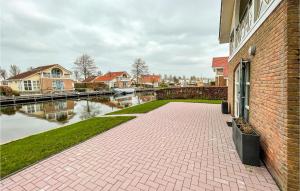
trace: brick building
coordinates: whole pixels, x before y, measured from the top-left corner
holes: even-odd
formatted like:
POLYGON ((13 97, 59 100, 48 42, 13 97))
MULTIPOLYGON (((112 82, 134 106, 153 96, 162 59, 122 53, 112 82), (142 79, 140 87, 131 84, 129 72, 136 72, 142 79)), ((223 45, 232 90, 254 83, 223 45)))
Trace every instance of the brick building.
POLYGON ((228 77, 228 100, 230 109, 232 116, 245 118, 255 129, 261 135, 262 158, 265 164, 282 190, 299 190, 299 74, 299 0, 292 0, 222 0, 219 37, 220 43, 230 43, 230 49, 228 77))
POLYGON ((48 65, 38 67, 11 77, 6 80, 7 86, 11 87, 12 89, 21 93, 22 94, 51 93, 55 92, 70 91, 74 91, 74 82, 71 78, 71 72, 58 64, 54 64, 48 65))
POLYGON ((228 57, 214 57, 212 61, 212 67, 215 73, 215 86, 228 86, 228 57))

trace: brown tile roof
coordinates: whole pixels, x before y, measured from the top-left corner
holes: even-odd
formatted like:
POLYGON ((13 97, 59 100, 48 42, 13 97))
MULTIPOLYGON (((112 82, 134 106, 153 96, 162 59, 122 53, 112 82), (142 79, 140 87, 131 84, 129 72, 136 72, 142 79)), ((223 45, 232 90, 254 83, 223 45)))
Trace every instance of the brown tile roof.
POLYGON ((25 78, 30 76, 36 73, 52 67, 56 65, 59 65, 57 64, 53 64, 51 65, 42 66, 32 69, 32 70, 21 73, 7 79, 8 80, 16 80, 25 78))
POLYGON ((124 71, 120 72, 109 72, 104 75, 100 76, 99 76, 94 80, 97 82, 110 81, 114 79, 119 76, 124 75, 122 74, 126 74, 126 72, 124 71))
POLYGON ((215 68, 223 68, 223 73, 224 77, 227 77, 228 75, 228 57, 214 57, 212 61, 212 67, 215 68))
POLYGON ((82 81, 84 83, 94 82, 93 81, 99 76, 91 76, 82 81))

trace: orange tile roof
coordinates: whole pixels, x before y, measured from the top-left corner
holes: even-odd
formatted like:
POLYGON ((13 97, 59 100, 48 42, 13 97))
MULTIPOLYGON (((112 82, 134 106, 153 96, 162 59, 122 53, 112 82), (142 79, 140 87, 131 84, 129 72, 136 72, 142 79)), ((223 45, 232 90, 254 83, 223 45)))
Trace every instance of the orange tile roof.
POLYGON ((32 69, 32 70, 21 73, 7 79, 8 80, 13 80, 22 79, 30 76, 34 74, 42 71, 49 68, 53 67, 54 66, 59 64, 53 64, 51 65, 42 66, 32 69))
POLYGON ((160 80, 160 76, 158 75, 142 75, 141 78, 141 82, 144 83, 153 83, 161 81, 160 80))
POLYGON ((212 67, 215 68, 223 68, 223 73, 224 77, 227 77, 228 75, 228 57, 214 57, 212 61, 212 67))
POLYGON ((109 81, 110 81, 116 78, 117 77, 122 76, 122 75, 127 73, 124 71, 120 71, 122 72, 109 72, 101 76, 98 76, 94 81, 98 82, 109 81))

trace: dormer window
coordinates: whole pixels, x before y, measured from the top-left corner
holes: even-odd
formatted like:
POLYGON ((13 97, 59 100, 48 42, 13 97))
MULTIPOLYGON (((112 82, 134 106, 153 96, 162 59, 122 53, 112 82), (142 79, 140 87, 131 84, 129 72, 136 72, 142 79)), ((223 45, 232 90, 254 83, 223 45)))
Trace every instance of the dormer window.
POLYGON ((60 78, 62 75, 62 70, 58 68, 55 68, 51 70, 51 74, 53 78, 60 78))

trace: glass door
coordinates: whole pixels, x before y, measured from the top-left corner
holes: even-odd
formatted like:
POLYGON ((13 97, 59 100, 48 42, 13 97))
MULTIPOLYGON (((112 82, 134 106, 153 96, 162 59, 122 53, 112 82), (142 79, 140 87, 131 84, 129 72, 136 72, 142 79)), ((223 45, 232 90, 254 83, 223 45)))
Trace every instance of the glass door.
POLYGON ((235 72, 235 86, 234 103, 234 115, 235 117, 239 117, 240 115, 240 110, 239 112, 240 104, 240 96, 241 98, 240 93, 240 67, 237 67, 236 71, 235 72))
POLYGON ((245 119, 244 120, 248 121, 249 115, 249 107, 250 87, 250 62, 248 61, 244 61, 242 60, 237 68, 235 72, 235 83, 234 102, 234 116, 237 117, 242 117, 245 119))

